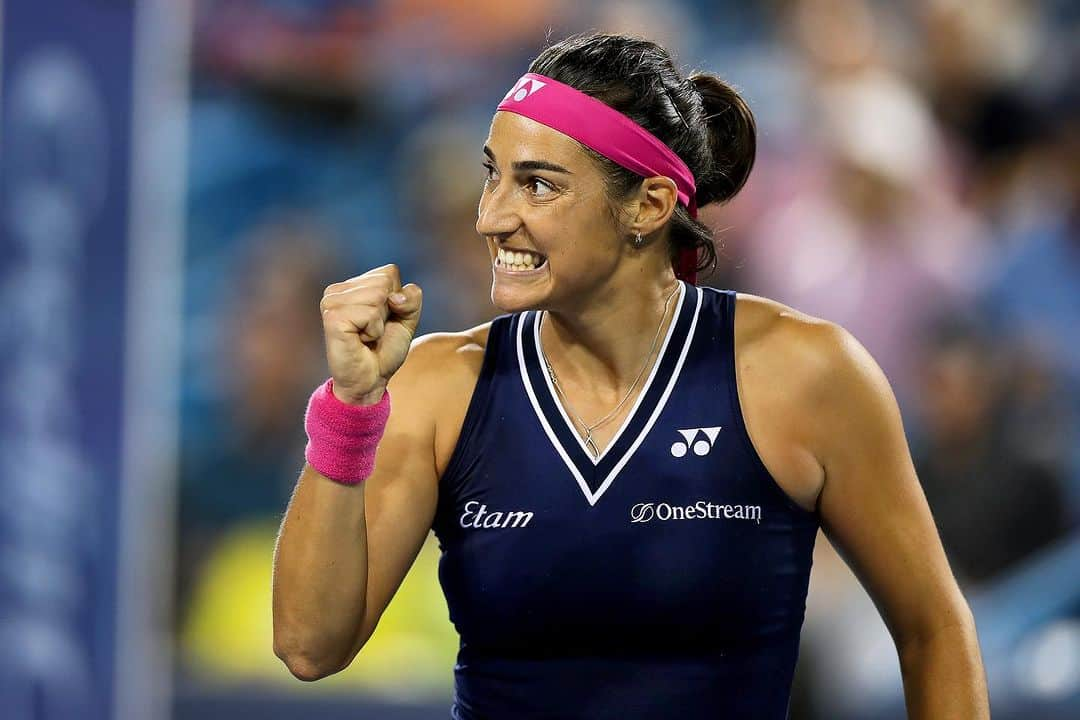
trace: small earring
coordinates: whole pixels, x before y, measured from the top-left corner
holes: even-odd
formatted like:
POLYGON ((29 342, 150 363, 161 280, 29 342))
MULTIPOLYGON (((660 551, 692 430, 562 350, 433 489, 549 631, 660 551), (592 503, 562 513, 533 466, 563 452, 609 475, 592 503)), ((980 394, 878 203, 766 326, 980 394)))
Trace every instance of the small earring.
POLYGON ((640 231, 637 230, 635 240, 633 241, 634 247, 640 249, 644 244, 644 240, 642 236, 640 231))

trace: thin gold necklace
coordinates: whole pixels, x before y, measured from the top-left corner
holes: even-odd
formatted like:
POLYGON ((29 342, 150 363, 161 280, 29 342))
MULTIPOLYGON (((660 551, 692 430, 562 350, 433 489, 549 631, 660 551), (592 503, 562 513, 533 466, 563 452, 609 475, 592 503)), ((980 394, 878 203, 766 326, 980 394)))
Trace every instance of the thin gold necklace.
MULTIPOLYGON (((553 386, 562 400, 565 407, 575 422, 584 427, 585 435, 583 442, 594 458, 599 457, 599 451, 593 439, 593 431, 610 421, 623 406, 629 398, 641 378, 656 347, 671 299, 682 285, 678 283, 665 300, 664 309, 656 332, 649 350, 638 373, 627 392, 613 410, 591 425, 584 422, 573 409, 565 393, 559 383, 556 375, 540 342, 540 352, 553 386)), ((538 328, 538 337, 546 314, 546 310, 540 320, 540 328, 538 328)))

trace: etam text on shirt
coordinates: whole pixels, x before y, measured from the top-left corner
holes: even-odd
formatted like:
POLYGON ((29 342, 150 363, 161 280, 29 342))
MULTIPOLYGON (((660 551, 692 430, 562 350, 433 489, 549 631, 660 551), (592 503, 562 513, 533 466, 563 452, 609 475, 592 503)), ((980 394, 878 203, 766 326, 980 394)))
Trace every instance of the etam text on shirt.
POLYGON ((489 512, 486 505, 474 500, 465 504, 465 510, 460 519, 460 523, 463 528, 510 528, 525 527, 533 517, 533 513, 528 511, 501 511, 489 512))

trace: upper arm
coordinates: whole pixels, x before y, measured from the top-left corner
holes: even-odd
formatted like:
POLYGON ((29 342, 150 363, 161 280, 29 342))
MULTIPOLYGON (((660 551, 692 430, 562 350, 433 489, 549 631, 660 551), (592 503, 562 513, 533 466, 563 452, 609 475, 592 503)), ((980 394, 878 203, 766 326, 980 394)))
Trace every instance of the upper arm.
POLYGON ((357 652, 374 631, 379 620, 416 558, 432 525, 438 500, 438 480, 435 457, 435 408, 439 406, 438 393, 447 392, 448 383, 431 381, 433 367, 446 366, 460 340, 448 334, 437 334, 415 339, 403 366, 390 378, 391 413, 383 436, 377 448, 374 471, 364 482, 364 494, 367 549, 367 589, 363 622, 354 648, 357 652))
POLYGON ((818 386, 813 390, 814 449, 825 474, 818 505, 823 529, 871 595, 898 645, 944 626, 970 622, 970 611, 951 572, 933 519, 915 471, 894 395, 883 372, 864 347, 842 328, 825 322, 814 329, 817 338, 811 341, 823 358, 818 386))

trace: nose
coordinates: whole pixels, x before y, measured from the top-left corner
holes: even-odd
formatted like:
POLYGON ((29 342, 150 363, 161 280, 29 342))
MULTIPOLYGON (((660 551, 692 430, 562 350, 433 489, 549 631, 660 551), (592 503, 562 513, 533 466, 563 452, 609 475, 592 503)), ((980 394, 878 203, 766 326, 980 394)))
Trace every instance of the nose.
POLYGON ((514 209, 509 197, 504 196, 500 187, 490 189, 485 188, 479 203, 476 229, 479 234, 486 237, 509 236, 520 226, 520 219, 514 209))

